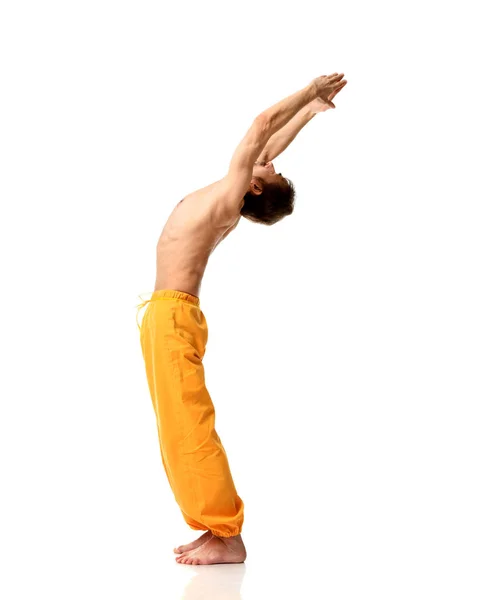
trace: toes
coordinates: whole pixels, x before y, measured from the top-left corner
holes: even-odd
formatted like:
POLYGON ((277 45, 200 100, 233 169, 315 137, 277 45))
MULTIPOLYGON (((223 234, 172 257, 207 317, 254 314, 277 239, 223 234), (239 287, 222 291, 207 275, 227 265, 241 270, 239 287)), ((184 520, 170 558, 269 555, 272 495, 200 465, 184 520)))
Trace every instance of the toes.
POLYGON ((179 554, 183 553, 184 549, 184 546, 179 546, 181 547, 174 548, 174 552, 177 554, 179 554))
POLYGON ((175 559, 178 564, 198 565, 202 563, 201 562, 200 559, 191 555, 185 553, 181 555, 176 557, 175 559))
POLYGON ((191 564, 187 561, 191 560, 191 558, 188 553, 183 553, 183 554, 176 557, 175 559, 177 563, 186 564, 191 564))

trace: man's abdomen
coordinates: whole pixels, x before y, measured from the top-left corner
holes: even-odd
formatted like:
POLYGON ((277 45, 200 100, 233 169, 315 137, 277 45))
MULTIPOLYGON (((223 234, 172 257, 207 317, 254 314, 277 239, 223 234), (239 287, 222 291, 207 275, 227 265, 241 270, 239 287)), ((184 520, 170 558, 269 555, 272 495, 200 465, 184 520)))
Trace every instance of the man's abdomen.
POLYGON ((187 233, 185 242, 159 242, 157 248, 155 290, 172 289, 186 292, 195 296, 199 295, 202 280, 210 254, 210 246, 201 247, 195 247, 199 244, 188 244, 188 237, 193 234, 187 233))

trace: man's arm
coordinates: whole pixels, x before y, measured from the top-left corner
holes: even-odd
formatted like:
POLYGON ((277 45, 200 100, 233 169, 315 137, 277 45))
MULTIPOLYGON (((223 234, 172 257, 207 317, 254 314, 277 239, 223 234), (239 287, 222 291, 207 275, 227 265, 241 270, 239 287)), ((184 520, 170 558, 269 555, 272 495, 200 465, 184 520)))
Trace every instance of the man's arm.
POLYGON ((220 203, 223 203, 230 218, 240 213, 243 203, 243 198, 247 191, 252 177, 253 166, 259 156, 272 136, 286 125, 296 114, 317 97, 330 106, 334 105, 327 99, 330 95, 343 85, 341 81, 343 74, 335 74, 328 76, 322 76, 315 79, 306 87, 272 106, 258 115, 245 136, 236 149, 231 161, 228 173, 220 187, 220 203))
POLYGON ((254 164, 273 134, 283 127, 302 109, 316 97, 316 88, 313 82, 303 89, 288 97, 271 107, 257 116, 250 128, 236 149, 231 160, 228 173, 224 179, 220 188, 222 197, 220 201, 224 202, 231 217, 239 213, 243 205, 243 198, 248 189, 252 176, 254 164))
POLYGON ((252 175, 252 167, 270 139, 278 130, 282 128, 314 99, 317 93, 313 82, 303 89, 288 97, 264 111, 258 116, 244 138, 235 151, 230 164, 229 173, 239 175, 244 171, 251 171, 245 174, 252 175))
POLYGON ((302 109, 280 130, 272 136, 257 159, 256 164, 265 164, 273 160, 283 152, 291 143, 296 137, 301 130, 307 124, 315 117, 316 113, 311 110, 309 104, 302 109))
POLYGON ((273 160, 285 150, 296 137, 303 127, 311 121, 317 113, 324 112, 336 107, 332 101, 339 91, 345 86, 346 82, 342 81, 340 86, 330 95, 326 101, 319 97, 316 98, 297 113, 282 129, 278 131, 270 138, 255 164, 265 164, 273 160))

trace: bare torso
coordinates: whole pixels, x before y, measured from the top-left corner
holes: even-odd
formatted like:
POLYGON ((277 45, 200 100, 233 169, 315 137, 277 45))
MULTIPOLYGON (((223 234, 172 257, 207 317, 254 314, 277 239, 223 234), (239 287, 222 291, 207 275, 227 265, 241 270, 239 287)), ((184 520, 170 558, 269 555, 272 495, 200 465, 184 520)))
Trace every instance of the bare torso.
POLYGON ((238 224, 240 216, 228 220, 215 200, 219 195, 220 180, 188 195, 175 206, 162 231, 157 246, 157 265, 155 290, 170 289, 186 292, 195 296, 199 296, 202 278, 210 255, 216 247, 238 224))

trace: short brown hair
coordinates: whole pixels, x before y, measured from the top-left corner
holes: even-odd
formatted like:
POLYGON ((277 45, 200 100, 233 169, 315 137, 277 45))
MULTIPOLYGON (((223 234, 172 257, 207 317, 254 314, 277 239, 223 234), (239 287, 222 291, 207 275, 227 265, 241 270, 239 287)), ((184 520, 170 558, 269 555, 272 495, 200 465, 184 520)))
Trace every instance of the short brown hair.
POLYGON ((266 183, 262 181, 263 187, 263 192, 259 195, 254 195, 250 192, 247 192, 244 197, 244 204, 241 210, 241 215, 248 217, 260 223, 268 225, 272 225, 293 212, 294 207, 295 189, 293 184, 290 180, 286 179, 286 184, 272 183, 266 183))

